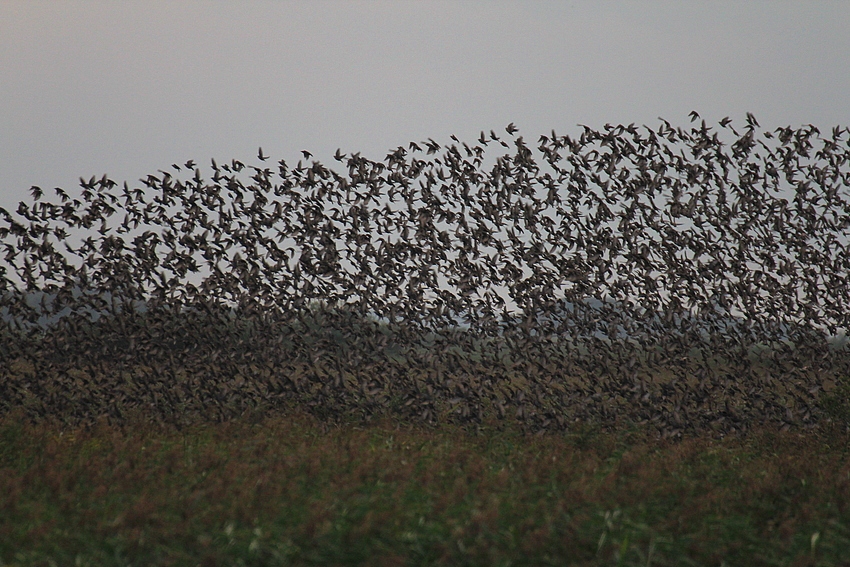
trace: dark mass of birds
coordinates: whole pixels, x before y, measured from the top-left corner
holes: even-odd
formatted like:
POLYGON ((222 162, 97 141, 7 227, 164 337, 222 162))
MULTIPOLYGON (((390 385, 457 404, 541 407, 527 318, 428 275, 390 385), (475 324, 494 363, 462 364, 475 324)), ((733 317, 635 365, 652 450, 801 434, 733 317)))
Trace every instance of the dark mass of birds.
POLYGON ((607 125, 599 132, 583 125, 579 137, 542 135, 534 148, 510 123, 506 138, 491 130, 471 145, 454 137, 446 147, 431 139, 395 149, 380 162, 336 151, 342 172, 326 167, 305 150, 294 168, 281 159, 272 170, 261 147, 258 166, 211 161, 211 180, 193 160, 146 177, 137 189, 106 178, 82 180, 78 196, 56 187, 52 203, 38 186, 14 214, 0 208, 0 413, 22 408, 31 417, 54 415, 73 421, 140 413, 175 422, 195 414, 217 419, 299 405, 329 419, 385 412, 431 422, 445 418, 478 423, 489 416, 516 421, 533 431, 568 428, 578 421, 651 423, 665 436, 706 427, 726 435, 761 423, 813 427, 824 414, 818 400, 849 367, 846 352, 827 347, 826 334, 849 328, 850 130, 836 127, 826 136, 812 125, 763 131, 750 113, 740 133, 727 118, 715 130, 693 112, 690 128, 607 125))

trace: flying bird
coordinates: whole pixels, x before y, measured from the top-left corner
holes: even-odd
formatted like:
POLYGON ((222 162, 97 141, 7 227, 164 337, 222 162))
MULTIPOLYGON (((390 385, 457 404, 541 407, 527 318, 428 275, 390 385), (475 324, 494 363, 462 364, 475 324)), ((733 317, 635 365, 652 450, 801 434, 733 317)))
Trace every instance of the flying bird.
MULTIPOLYGON (((95 229, 79 248, 63 245, 85 263, 82 276, 113 286, 116 301, 126 291, 201 301, 204 310, 224 294, 249 310, 261 307, 273 321, 275 307, 285 303, 287 313, 333 288, 396 319, 448 324, 449 312, 466 310, 470 321, 489 334, 505 301, 481 291, 498 284, 526 314, 527 326, 542 337, 551 334, 620 337, 633 334, 647 356, 655 338, 663 342, 649 364, 674 364, 673 352, 687 352, 686 333, 725 333, 721 321, 692 321, 688 309, 700 310, 715 299, 782 322, 788 311, 809 309, 798 297, 806 260, 790 251, 811 247, 826 282, 808 304, 835 313, 841 310, 848 250, 835 248, 833 256, 821 254, 827 244, 807 243, 813 226, 828 239, 846 232, 841 218, 830 220, 818 195, 797 194, 804 205, 794 217, 790 204, 762 192, 761 183, 750 183, 747 191, 728 191, 722 202, 715 193, 728 182, 726 168, 734 167, 702 121, 702 130, 662 129, 644 138, 636 128, 606 124, 602 134, 587 128, 580 139, 541 136, 538 145, 553 167, 540 172, 521 136, 514 139, 521 159, 499 158, 491 171, 465 159, 484 151, 460 141, 432 160, 400 150, 388 155, 386 165, 353 154, 345 173, 336 173, 319 163, 290 172, 281 160, 282 186, 247 185, 216 170, 211 183, 183 184, 167 175, 147 177, 154 199, 146 202, 146 191, 124 189, 124 206, 110 192, 111 180, 81 180, 85 204, 56 190, 64 205, 41 202, 20 212, 31 224, 9 223, 9 214, 0 208, 0 240, 13 233, 22 237, 15 243, 1 242, 7 255, 0 272, 25 254, 20 273, 46 281, 62 270, 74 270, 53 247, 49 223, 59 221, 52 234, 61 239, 78 229, 95 229), (554 305, 556 291, 573 305, 567 322, 535 322, 554 305), (624 301, 625 315, 612 306, 585 307, 579 297, 633 297, 645 307, 624 301), (699 149, 708 167, 715 154, 704 148, 716 148, 721 168, 688 169, 690 150, 699 149), (199 290, 182 280, 205 267, 212 273, 199 290), (384 196, 401 196, 408 207, 379 206, 384 196), (445 277, 458 293, 437 287, 436 273, 445 277), (117 230, 105 221, 115 212, 125 218, 117 230), (138 228, 144 232, 131 243, 119 235, 138 228), (759 269, 750 269, 746 258, 759 258, 759 269), (437 296, 431 307, 425 303, 426 293, 437 296), (780 250, 775 259, 765 250, 780 250)), ((594 341, 581 362, 617 380, 579 381, 562 406, 557 395, 545 416, 535 400, 548 396, 554 374, 529 364, 521 390, 494 376, 472 386, 467 380, 429 380, 427 397, 399 387, 412 411, 430 421, 438 412, 435 403, 446 400, 464 420, 480 417, 475 407, 488 398, 537 431, 596 413, 605 420, 624 408, 673 432, 710 423, 740 429, 782 407, 765 388, 725 395, 729 382, 698 370, 699 385, 683 380, 657 387, 637 377, 638 359, 594 341), (756 395, 764 411, 731 401, 749 403, 756 395)), ((143 328, 126 318, 131 356, 165 359, 161 346, 142 339, 154 331, 163 337, 168 319, 151 310, 143 328)), ((751 153, 756 132, 751 129, 732 147, 738 163, 755 163, 757 177, 777 175, 782 161, 751 153)), ((227 380, 235 367, 202 347, 183 347, 181 355, 198 369, 207 364, 211 380, 227 380)), ((791 159, 815 142, 813 129, 791 130, 776 131, 791 159)), ((248 357, 278 357, 279 333, 253 333, 248 357)), ((387 404, 386 389, 371 367, 356 376, 372 403, 387 404)), ((321 405, 338 394, 347 403, 341 379, 333 375, 310 402, 321 405)), ((848 163, 843 142, 822 148, 824 164, 848 163)), ((837 166, 812 164, 804 175, 818 181, 837 166)), ((442 148, 431 138, 409 149, 435 154, 442 148)), ((837 203, 845 194, 830 186, 826 200, 837 203)), ((459 372, 458 358, 446 357, 445 370, 459 372)), ((192 323, 199 342, 211 329, 192 323)), ((803 401, 786 418, 790 424, 806 406, 803 401)), ((235 160, 221 170, 238 172, 244 165, 235 160)), ((88 334, 72 331, 69 338, 89 341, 88 334)), ((31 187, 34 199, 42 198, 42 189, 31 187)), ((512 135, 519 131, 512 122, 505 130, 512 135)), ((491 129, 490 138, 507 147, 491 129)), ((513 325, 506 310, 501 321, 513 325)), ((336 161, 347 157, 337 148, 336 161)), ((764 325, 751 333, 770 332, 764 325)), ((482 130, 479 143, 489 142, 482 130)), ((747 113, 750 126, 759 124, 747 113)))
POLYGON ((760 126, 755 117, 752 113, 748 112, 747 111, 746 115, 748 123, 751 126, 759 127, 760 126))

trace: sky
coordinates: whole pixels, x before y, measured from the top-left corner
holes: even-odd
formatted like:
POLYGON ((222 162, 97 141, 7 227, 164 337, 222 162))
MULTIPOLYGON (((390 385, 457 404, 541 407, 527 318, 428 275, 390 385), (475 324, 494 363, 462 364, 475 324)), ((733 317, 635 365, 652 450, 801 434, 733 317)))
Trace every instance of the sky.
POLYGON ((850 125, 850 2, 599 1, 365 1, 241 2, 218 0, 43 2, 4 0, 0 4, 0 207, 14 209, 21 200, 30 201, 29 187, 78 189, 78 178, 104 175, 137 187, 139 178, 187 160, 254 163, 259 146, 275 160, 298 161, 304 149, 333 168, 336 148, 380 161, 392 148, 432 138, 445 144, 452 133, 471 143, 481 131, 502 130, 513 121, 528 140, 555 129, 559 135, 580 133, 579 123, 599 130, 606 123, 659 125, 659 116, 686 127, 690 110, 697 110, 711 125, 726 116, 743 125, 747 111, 754 113, 763 127, 850 125))

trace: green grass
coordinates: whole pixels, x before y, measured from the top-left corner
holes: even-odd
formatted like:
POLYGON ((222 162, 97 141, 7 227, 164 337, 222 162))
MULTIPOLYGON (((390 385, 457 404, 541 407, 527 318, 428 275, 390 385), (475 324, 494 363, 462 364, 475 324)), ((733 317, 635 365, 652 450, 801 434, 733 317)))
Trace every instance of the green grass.
POLYGON ((449 425, 432 428, 400 427, 390 423, 332 428, 300 414, 252 424, 245 421, 178 429, 141 423, 121 428, 102 423, 91 429, 66 429, 47 423, 29 425, 9 414, 0 421, 0 565, 414 565, 848 565, 850 546, 850 465, 846 435, 839 430, 805 434, 764 430, 739 439, 687 438, 678 442, 661 442, 636 430, 607 435, 589 427, 565 434, 533 436, 485 427, 476 432, 449 425))

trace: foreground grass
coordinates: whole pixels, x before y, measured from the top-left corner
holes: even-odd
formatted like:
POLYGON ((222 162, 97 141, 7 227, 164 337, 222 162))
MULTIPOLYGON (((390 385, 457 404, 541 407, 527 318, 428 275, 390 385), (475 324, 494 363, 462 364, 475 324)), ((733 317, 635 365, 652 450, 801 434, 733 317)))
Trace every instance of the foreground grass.
POLYGON ((658 441, 635 431, 607 435, 590 430, 534 437, 486 428, 474 433, 455 427, 412 429, 385 423, 365 427, 329 428, 304 416, 200 426, 183 431, 147 425, 66 430, 52 424, 25 425, 13 415, 0 419, 0 565, 762 565, 850 565, 850 463, 846 436, 841 432, 801 433, 761 431, 742 439, 658 441))

